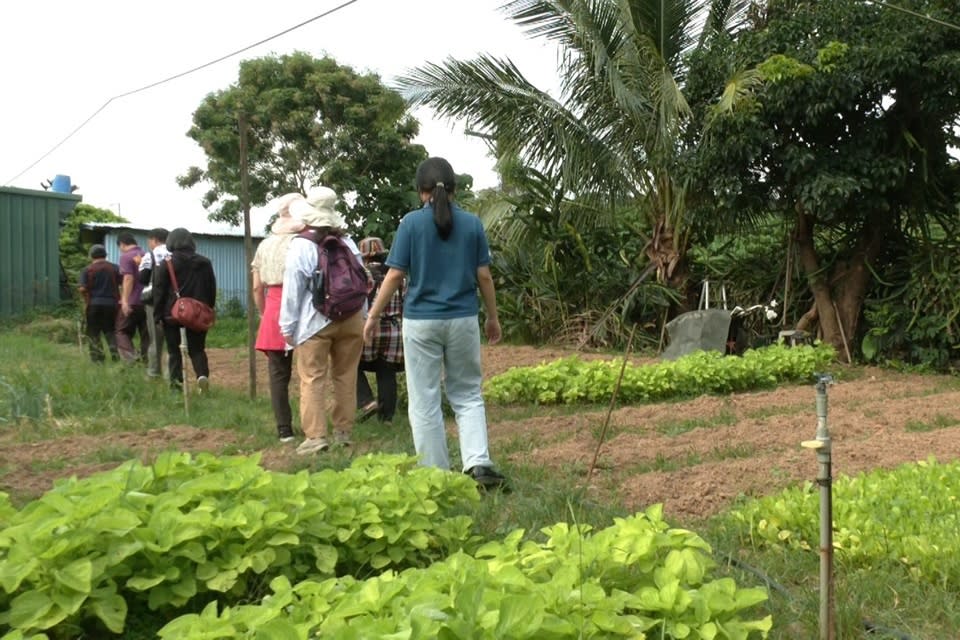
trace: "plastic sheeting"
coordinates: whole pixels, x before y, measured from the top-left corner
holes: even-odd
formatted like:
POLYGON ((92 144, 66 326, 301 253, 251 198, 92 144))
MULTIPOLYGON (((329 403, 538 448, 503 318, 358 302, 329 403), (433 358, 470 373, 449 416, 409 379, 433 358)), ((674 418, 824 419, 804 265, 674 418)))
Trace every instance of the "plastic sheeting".
POLYGON ((731 312, 723 309, 706 309, 683 313, 667 323, 668 345, 661 355, 661 359, 672 360, 692 352, 700 350, 726 352, 727 343, 731 320, 731 312))

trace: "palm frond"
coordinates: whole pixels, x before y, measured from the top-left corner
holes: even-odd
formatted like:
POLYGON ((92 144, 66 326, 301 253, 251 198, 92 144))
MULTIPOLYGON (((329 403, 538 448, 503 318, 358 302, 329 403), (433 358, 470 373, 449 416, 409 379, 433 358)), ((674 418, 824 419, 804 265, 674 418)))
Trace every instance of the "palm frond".
POLYGON ((749 68, 738 72, 727 81, 720 99, 716 104, 712 106, 708 115, 703 134, 707 136, 718 118, 734 112, 740 109, 754 105, 757 91, 764 81, 762 73, 756 68, 749 68))
POLYGON ((701 31, 697 47, 702 47, 711 36, 722 34, 734 34, 746 27, 748 22, 748 12, 753 4, 753 0, 713 0, 710 5, 708 15, 704 27, 701 31))
POLYGON ((525 31, 530 37, 544 37, 562 44, 570 44, 570 38, 575 36, 575 29, 570 19, 570 8, 571 2, 559 1, 531 0, 513 0, 503 5, 500 10, 525 31))
POLYGON ((675 74, 679 75, 683 61, 683 55, 696 45, 698 39, 696 35, 706 19, 707 0, 617 0, 620 6, 624 24, 632 33, 635 40, 649 48, 649 54, 661 60, 675 74))
POLYGON ((471 61, 446 60, 441 64, 428 64, 397 79, 396 86, 413 104, 431 106, 442 117, 468 120, 496 139, 502 153, 514 153, 526 162, 548 174, 561 174, 570 188, 589 191, 593 185, 581 181, 584 175, 629 176, 625 163, 634 161, 619 154, 617 146, 611 146, 596 122, 582 117, 570 107, 532 85, 509 60, 481 56, 471 61))

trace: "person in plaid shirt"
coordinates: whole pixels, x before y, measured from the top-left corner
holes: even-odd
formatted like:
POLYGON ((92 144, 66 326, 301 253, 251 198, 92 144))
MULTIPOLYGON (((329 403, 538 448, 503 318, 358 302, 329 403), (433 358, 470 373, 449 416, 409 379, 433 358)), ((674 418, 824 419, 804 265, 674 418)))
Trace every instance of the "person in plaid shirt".
MULTIPOLYGON (((403 285, 391 298, 381 314, 378 327, 371 342, 364 344, 357 376, 357 404, 361 420, 366 419, 376 413, 382 422, 391 423, 395 412, 397 401, 397 372, 403 370, 403 350, 401 329, 403 306, 403 285), (366 375, 367 371, 376 373, 377 399, 375 400, 366 375)), ((376 236, 362 239, 359 246, 365 265, 373 278, 375 285, 368 295, 370 304, 372 304, 388 268, 383 263, 388 253, 382 240, 376 236)))

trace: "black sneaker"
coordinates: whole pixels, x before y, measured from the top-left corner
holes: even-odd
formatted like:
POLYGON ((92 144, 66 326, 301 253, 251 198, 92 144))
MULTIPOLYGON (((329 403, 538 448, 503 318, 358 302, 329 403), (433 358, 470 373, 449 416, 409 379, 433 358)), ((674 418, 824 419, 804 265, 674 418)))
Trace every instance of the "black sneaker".
POLYGON ((488 491, 492 490, 509 491, 509 487, 505 477, 490 467, 482 466, 475 466, 463 472, 474 479, 480 489, 488 491))
POLYGON ((285 443, 293 441, 295 437, 294 433, 291 427, 287 425, 278 426, 278 438, 281 443, 285 443))

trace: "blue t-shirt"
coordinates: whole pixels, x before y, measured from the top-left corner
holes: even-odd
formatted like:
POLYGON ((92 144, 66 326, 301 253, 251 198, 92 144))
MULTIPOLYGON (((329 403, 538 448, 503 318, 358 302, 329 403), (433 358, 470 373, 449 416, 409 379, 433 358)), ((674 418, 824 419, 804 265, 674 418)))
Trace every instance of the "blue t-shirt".
POLYGON ((386 262, 387 266, 406 272, 408 286, 404 301, 404 317, 414 319, 444 319, 474 316, 479 312, 477 284, 477 268, 490 264, 489 246, 482 224, 476 215, 466 212, 452 203, 453 229, 447 240, 441 240, 434 222, 432 206, 428 204, 424 208, 407 213, 402 219, 386 262))

